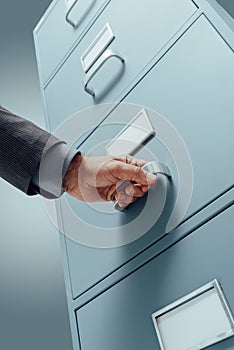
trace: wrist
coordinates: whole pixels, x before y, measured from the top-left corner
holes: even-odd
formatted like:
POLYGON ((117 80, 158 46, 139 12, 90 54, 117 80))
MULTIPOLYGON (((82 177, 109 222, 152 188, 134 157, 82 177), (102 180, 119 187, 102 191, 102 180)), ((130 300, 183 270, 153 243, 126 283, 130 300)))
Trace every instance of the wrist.
POLYGON ((63 179, 62 187, 64 192, 70 192, 76 185, 77 187, 78 179, 78 174, 81 163, 84 158, 79 151, 74 157, 71 162, 67 170, 63 179))

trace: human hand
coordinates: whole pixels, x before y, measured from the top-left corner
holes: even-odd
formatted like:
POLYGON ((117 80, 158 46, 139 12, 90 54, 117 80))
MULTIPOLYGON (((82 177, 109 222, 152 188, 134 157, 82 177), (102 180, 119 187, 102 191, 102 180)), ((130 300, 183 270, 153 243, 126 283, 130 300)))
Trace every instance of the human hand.
POLYGON ((156 176, 141 169, 142 166, 147 163, 143 160, 139 160, 130 156, 124 156, 112 157, 108 156, 100 157, 88 157, 78 154, 73 159, 63 180, 63 189, 72 196, 80 200, 88 202, 105 201, 117 200, 120 206, 124 207, 133 202, 138 198, 143 196, 156 182, 156 176), (124 188, 120 188, 121 184, 127 180, 132 182, 124 188))

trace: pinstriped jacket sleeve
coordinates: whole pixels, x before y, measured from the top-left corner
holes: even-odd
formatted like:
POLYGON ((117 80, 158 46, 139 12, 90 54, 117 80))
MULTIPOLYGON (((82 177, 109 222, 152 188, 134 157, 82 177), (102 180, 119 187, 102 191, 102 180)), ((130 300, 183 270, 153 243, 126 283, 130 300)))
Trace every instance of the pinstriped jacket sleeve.
POLYGON ((29 195, 37 194, 32 183, 32 179, 35 173, 38 171, 43 154, 44 154, 54 146, 63 142, 44 130, 40 128, 31 122, 13 114, 1 106, 0 107, 0 176, 8 182, 22 191, 29 195))

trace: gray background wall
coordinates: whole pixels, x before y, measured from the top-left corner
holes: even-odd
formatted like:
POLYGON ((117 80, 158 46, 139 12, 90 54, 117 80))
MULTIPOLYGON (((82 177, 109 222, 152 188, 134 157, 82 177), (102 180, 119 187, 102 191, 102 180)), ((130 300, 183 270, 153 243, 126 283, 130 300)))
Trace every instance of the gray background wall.
POLYGON ((220 3, 227 11, 228 13, 229 11, 229 13, 234 19, 234 1, 232 0, 217 0, 219 4, 220 3))
MULTIPOLYGON (((20 350, 71 350, 72 348, 67 310, 62 266, 58 236, 56 231, 50 222, 45 212, 40 198, 29 198, 0 179, 0 349, 9 350, 15 349, 20 350)), ((32 31, 49 4, 50 0, 9 0, 0 2, 0 104, 44 127, 43 115, 33 44, 32 31)))
MULTIPOLYGON (((50 222, 45 212, 40 198, 29 198, 19 192, 0 179, 0 349, 9 350, 52 350, 72 350, 67 311, 62 267, 58 237, 55 229, 50 222)), ((49 0, 8 0, 0 3, 0 103, 15 112, 33 121, 43 127, 44 125, 32 36, 32 31, 38 21, 49 4, 49 0)), ((227 9, 228 7, 234 18, 234 0, 220 0, 227 9)))

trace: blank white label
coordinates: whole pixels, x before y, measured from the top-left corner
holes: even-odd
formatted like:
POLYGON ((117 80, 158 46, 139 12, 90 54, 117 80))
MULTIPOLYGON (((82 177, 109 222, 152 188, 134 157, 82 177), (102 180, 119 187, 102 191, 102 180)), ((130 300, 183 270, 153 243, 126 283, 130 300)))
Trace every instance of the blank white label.
POLYGON ((155 134, 155 132, 152 126, 149 118, 146 112, 146 110, 142 109, 129 123, 106 147, 106 154, 114 156, 118 155, 127 154, 134 155, 142 146, 148 140, 155 134))
POLYGON ((109 23, 107 23, 98 34, 94 40, 84 53, 81 58, 82 65, 84 69, 86 73, 96 61, 110 44, 115 38, 113 32, 109 23))
POLYGON ((197 295, 192 294, 167 307, 158 312, 153 315, 153 318, 161 347, 164 350, 184 350, 201 349, 215 343, 232 335, 234 327, 232 317, 228 308, 221 290, 216 288, 216 281, 214 286, 201 292, 201 289, 198 290, 197 295))

